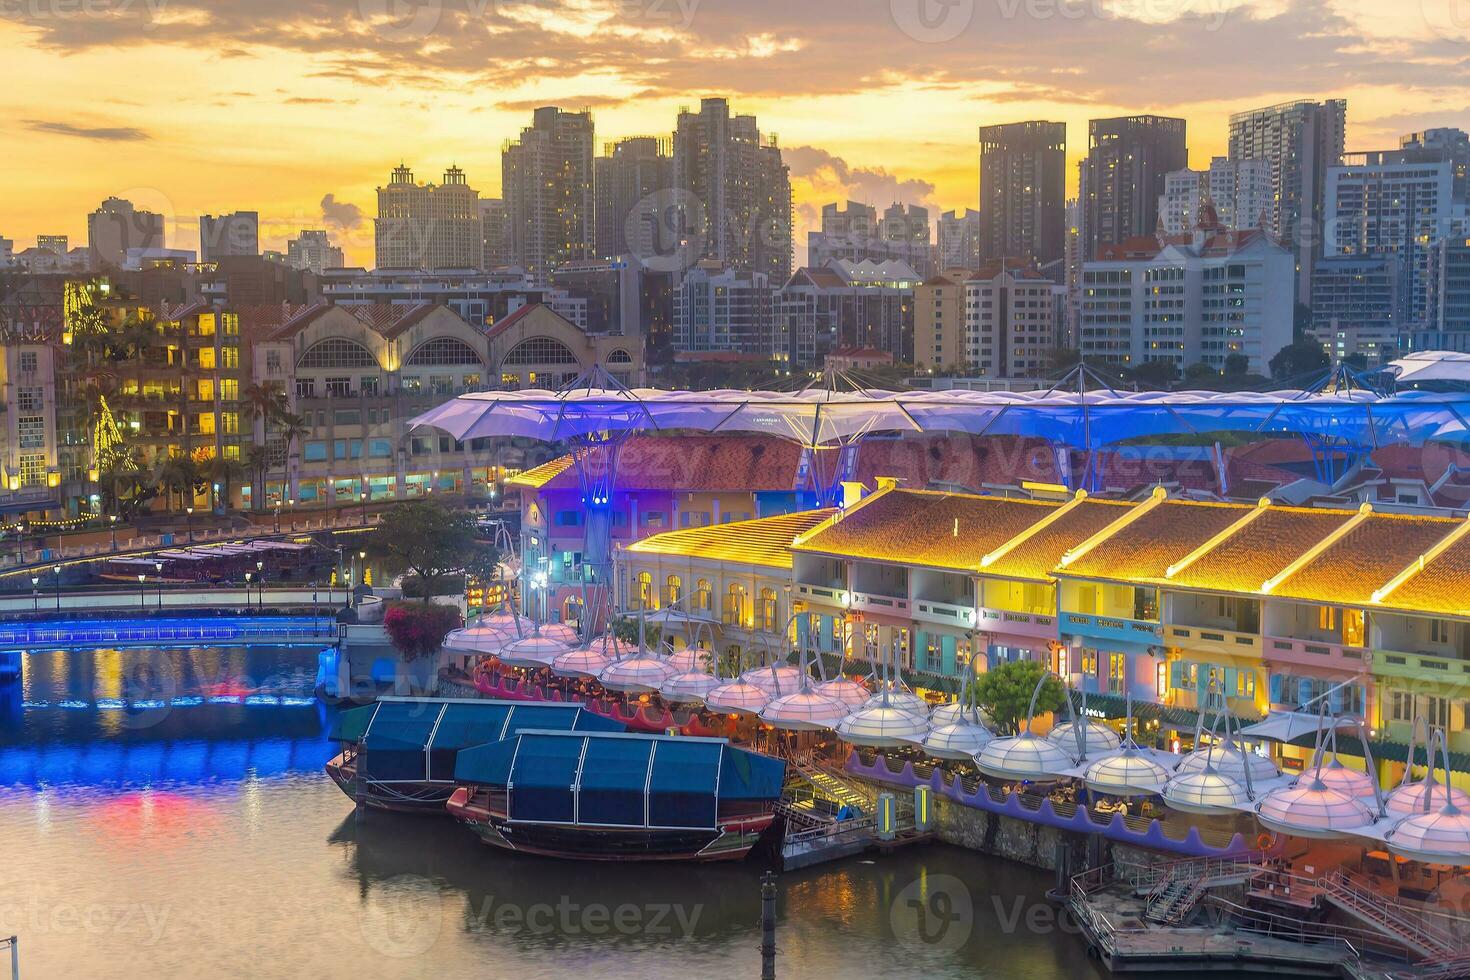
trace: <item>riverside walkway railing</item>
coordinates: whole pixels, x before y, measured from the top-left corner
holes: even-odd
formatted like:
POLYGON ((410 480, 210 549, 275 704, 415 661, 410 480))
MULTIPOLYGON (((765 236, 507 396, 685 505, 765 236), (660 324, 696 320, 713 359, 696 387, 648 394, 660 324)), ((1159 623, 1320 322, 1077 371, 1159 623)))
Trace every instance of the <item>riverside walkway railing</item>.
POLYGON ((88 589, 63 589, 59 594, 41 587, 28 592, 0 595, 0 615, 125 612, 154 613, 165 610, 215 609, 317 608, 327 610, 347 605, 351 597, 348 589, 323 586, 264 587, 161 587, 155 583, 146 582, 136 588, 88 589))
POLYGON ((165 618, 82 620, 0 624, 0 650, 15 650, 141 646, 220 645, 283 645, 333 643, 339 638, 338 623, 331 617, 289 616, 233 617, 165 618))

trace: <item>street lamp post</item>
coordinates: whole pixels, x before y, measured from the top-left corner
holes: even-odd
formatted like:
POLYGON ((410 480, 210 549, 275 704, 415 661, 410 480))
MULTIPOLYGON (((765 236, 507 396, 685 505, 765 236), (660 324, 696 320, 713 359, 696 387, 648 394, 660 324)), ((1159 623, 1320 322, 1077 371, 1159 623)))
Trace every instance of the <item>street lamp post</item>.
POLYGON ((117 542, 117 529, 116 525, 117 519, 117 514, 110 514, 109 519, 111 528, 112 550, 115 553, 118 547, 117 542))
POLYGON ((280 504, 276 503, 274 510, 274 529, 276 533, 280 533, 280 504))
POLYGON ((33 611, 38 611, 38 587, 40 578, 39 575, 32 575, 31 580, 33 587, 33 611))
POLYGON ((55 579, 56 607, 58 613, 61 609, 61 566, 58 562, 53 568, 55 579))
POLYGON ((140 589, 140 610, 146 610, 146 592, 145 587, 146 577, 146 573, 139 573, 138 578, 140 589))
POLYGON ((368 490, 364 488, 360 491, 361 507, 361 523, 365 526, 367 522, 366 513, 366 509, 369 496, 368 490))
POLYGON ((162 575, 163 561, 154 561, 157 581, 158 597, 158 607, 161 612, 162 606, 162 589, 163 577, 162 575))
POLYGON ((294 497, 287 499, 288 511, 288 515, 290 522, 291 529, 295 531, 294 505, 295 501, 294 497))
POLYGON ((188 543, 192 544, 194 540, 192 524, 192 516, 195 508, 191 505, 186 507, 186 517, 187 539, 188 543))
POLYGON ((245 574, 247 606, 247 612, 252 607, 251 588, 252 572, 246 570, 245 574))
POLYGON ((18 547, 19 551, 18 558, 18 564, 25 564, 25 534, 27 529, 27 525, 23 520, 18 527, 18 547))
POLYGON ((257 560, 256 564, 257 572, 257 585, 260 598, 259 603, 259 607, 263 612, 263 596, 265 580, 263 560, 257 560))
POLYGON ((366 569, 365 565, 366 553, 365 549, 358 552, 358 569, 357 580, 366 585, 366 569))

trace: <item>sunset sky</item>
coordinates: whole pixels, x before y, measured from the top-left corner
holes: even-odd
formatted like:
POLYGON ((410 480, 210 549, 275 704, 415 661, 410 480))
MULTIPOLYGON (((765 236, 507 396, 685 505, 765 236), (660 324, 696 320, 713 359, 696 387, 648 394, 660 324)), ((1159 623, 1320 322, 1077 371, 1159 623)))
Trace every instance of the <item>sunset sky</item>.
POLYGON ((976 128, 984 124, 1040 118, 1065 120, 1072 159, 1085 152, 1087 118, 1149 112, 1187 117, 1191 163, 1199 167, 1224 148, 1228 114, 1299 97, 1346 97, 1349 150, 1394 146, 1401 132, 1437 125, 1470 126, 1470 0, 441 0, 0 0, 0 234, 27 248, 38 233, 66 233, 85 245, 85 214, 111 194, 170 216, 169 246, 197 248, 197 215, 239 209, 260 211, 263 247, 277 248, 300 227, 325 227, 347 248, 349 263, 370 265, 374 189, 401 158, 425 181, 457 162, 482 195, 499 194, 501 147, 542 103, 593 109, 599 143, 630 135, 668 135, 678 109, 708 95, 726 95, 784 146, 797 198, 799 241, 820 204, 849 197, 882 206, 897 200, 927 205, 935 212, 977 204, 976 128))

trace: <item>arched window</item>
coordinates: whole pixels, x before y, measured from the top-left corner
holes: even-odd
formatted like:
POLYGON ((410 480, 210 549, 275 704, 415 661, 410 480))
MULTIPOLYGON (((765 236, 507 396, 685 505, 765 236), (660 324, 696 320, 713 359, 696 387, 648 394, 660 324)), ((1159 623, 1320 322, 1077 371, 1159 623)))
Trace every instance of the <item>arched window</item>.
POLYGON ((414 350, 404 362, 406 366, 423 366, 480 365, 482 361, 478 353, 464 341, 450 337, 439 337, 427 341, 414 350))
POLYGON ((745 588, 741 585, 736 583, 730 585, 724 598, 722 613, 722 622, 727 625, 742 626, 745 622, 745 588))
POLYGON ((299 368, 350 368, 379 367, 377 360, 367 348, 357 342, 343 338, 329 338, 319 342, 304 352, 298 363, 299 368))
POLYGON ((672 607, 680 601, 682 597, 682 582, 679 576, 675 575, 670 575, 666 577, 665 590, 665 604, 672 607))
POLYGON ((774 632, 778 626, 777 620, 778 614, 776 593, 774 589, 768 588, 763 588, 760 593, 760 607, 759 628, 766 632, 774 632))
POLYGON ((533 337, 523 341, 510 350, 502 361, 502 366, 509 365, 576 365, 580 363, 572 351, 559 341, 549 337, 533 337))
POLYGON ((651 608, 652 600, 652 578, 651 573, 645 571, 639 573, 637 579, 638 585, 637 604, 634 608, 645 609, 651 608))
POLYGON ((619 348, 612 351, 607 358, 607 364, 614 364, 625 365, 633 363, 631 355, 625 349, 619 348))
POLYGON ((694 609, 703 612, 710 612, 712 608, 712 590, 709 580, 701 578, 697 581, 694 596, 694 609))

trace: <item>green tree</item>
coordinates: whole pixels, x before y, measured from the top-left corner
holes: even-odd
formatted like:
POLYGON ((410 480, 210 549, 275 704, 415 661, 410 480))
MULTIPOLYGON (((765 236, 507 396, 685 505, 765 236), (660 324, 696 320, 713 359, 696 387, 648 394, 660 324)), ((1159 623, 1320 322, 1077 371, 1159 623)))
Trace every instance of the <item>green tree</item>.
POLYGON ((237 460, 220 456, 211 459, 208 469, 208 474, 212 482, 219 485, 220 489, 216 503, 224 512, 229 510, 232 488, 245 474, 245 467, 237 460))
MULTIPOLYGON (((611 635, 622 644, 631 649, 636 649, 639 638, 639 625, 637 616, 620 616, 612 620, 610 625, 611 635)), ((645 621, 644 628, 645 641, 649 649, 655 649, 663 641, 660 626, 645 621)))
MULTIPOLYGON (((1038 661, 1020 660, 1002 664, 980 674, 974 684, 974 691, 977 703, 993 719, 996 729, 1003 734, 1017 734, 1026 719, 1026 714, 1038 682, 1046 672, 1045 666, 1038 661)), ((1066 696, 1063 686, 1055 676, 1048 675, 1037 696, 1035 709, 1038 714, 1057 711, 1065 704, 1066 696)))
POLYGON ((1178 378, 1178 370, 1171 361, 1163 360, 1147 360, 1132 369, 1131 374, 1134 381, 1150 387, 1162 389, 1170 387, 1178 378))
POLYGON ((252 491, 251 498, 251 509, 257 511, 262 508, 264 496, 264 480, 270 464, 270 452, 264 445, 256 445, 250 447, 246 454, 245 461, 245 470, 250 474, 252 491))
POLYGON ((1249 357, 1239 352, 1227 355, 1224 364, 1224 375, 1228 378, 1238 378, 1246 375, 1249 369, 1249 357))
POLYGON ((386 511, 377 527, 369 535, 364 549, 390 574, 412 573, 424 584, 424 602, 433 595, 437 581, 445 575, 484 565, 487 550, 493 553, 493 547, 476 539, 474 515, 466 510, 448 508, 435 501, 425 500, 400 504, 386 511))
POLYGON ((1186 383, 1192 386, 1218 381, 1221 375, 1215 368, 1205 363, 1199 362, 1187 366, 1184 373, 1184 379, 1186 383))
POLYGON ((1279 381, 1326 371, 1330 366, 1330 360, 1321 343, 1311 339, 1301 340, 1280 349, 1270 360, 1269 367, 1273 378, 1279 381))

